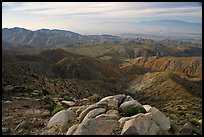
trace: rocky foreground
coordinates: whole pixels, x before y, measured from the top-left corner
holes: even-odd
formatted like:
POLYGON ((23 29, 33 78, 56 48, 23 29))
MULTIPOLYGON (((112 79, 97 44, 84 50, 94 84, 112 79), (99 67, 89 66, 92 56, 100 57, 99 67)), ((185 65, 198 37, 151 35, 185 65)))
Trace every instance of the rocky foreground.
MULTIPOLYGON (((48 121, 47 126, 47 130, 43 134, 55 135, 59 134, 64 135, 165 135, 176 134, 187 135, 191 134, 197 135, 202 134, 202 120, 190 123, 186 123, 182 128, 177 131, 174 126, 169 117, 168 117, 158 109, 147 104, 145 105, 140 104, 137 100, 134 99, 130 96, 122 94, 110 96, 103 98, 99 101, 95 103, 90 105, 74 106, 70 107, 66 110, 62 110, 57 113, 48 121)), ((66 103, 70 105, 69 102, 66 103)))

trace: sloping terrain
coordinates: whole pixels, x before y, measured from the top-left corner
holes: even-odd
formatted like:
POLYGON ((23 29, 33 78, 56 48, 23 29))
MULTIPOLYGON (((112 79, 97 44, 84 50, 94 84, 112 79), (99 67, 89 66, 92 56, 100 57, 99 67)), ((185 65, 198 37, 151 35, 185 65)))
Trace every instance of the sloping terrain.
POLYGON ((3 46, 19 46, 42 47, 49 47, 62 46, 73 47, 73 46, 78 44, 79 43, 86 43, 95 40, 117 40, 121 39, 121 38, 117 36, 107 35, 83 35, 73 32, 70 31, 53 29, 53 30, 46 29, 42 29, 34 31, 29 30, 22 28, 14 27, 16 28, 3 28, 2 31, 2 36, 3 46))
POLYGON ((139 101, 143 103, 150 104, 159 108, 172 118, 176 123, 176 124, 180 126, 184 124, 187 120, 189 120, 193 118, 201 118, 202 116, 202 81, 191 81, 184 78, 182 78, 175 74, 171 72, 154 72, 152 73, 146 73, 145 75, 141 75, 135 78, 135 80, 130 83, 128 91, 129 91, 131 95, 135 97, 139 101))
POLYGON ((128 60, 120 66, 128 71, 128 68, 130 68, 134 65, 146 68, 147 69, 161 71, 171 71, 180 73, 182 76, 182 73, 189 77, 194 77, 202 79, 202 57, 174 57, 170 56, 172 57, 148 57, 150 58, 144 57, 140 57, 128 60))
POLYGON ((82 43, 82 46, 73 48, 68 48, 64 47, 64 49, 70 52, 82 55, 99 58, 99 59, 108 60, 114 63, 120 64, 124 62, 126 59, 130 59, 140 57, 150 57, 154 56, 161 57, 169 56, 180 57, 191 57, 196 56, 201 57, 202 55, 202 46, 197 46, 193 45, 190 43, 187 44, 189 45, 185 45, 185 43, 175 43, 175 44, 171 42, 169 43, 167 42, 163 44, 153 41, 149 41, 139 42, 132 40, 120 40, 122 41, 117 41, 113 42, 109 41, 103 42, 98 42, 91 43, 84 45, 82 43))
POLYGON ((148 104, 159 109, 172 119, 173 122, 180 127, 193 118, 202 119, 202 113, 202 48, 199 44, 174 41, 166 41, 160 42, 141 38, 133 39, 120 39, 117 37, 106 35, 100 35, 84 36, 86 42, 84 42, 82 36, 74 33, 54 30, 50 31, 45 29, 35 32, 31 35, 28 31, 16 28, 15 32, 11 35, 6 35, 6 39, 16 43, 3 42, 2 63, 2 87, 3 121, 2 119, 3 126, 10 129, 12 134, 32 134, 41 133, 48 121, 51 117, 50 113, 57 107, 62 106, 59 102, 65 98, 69 98, 72 101, 81 100, 77 103, 84 105, 87 99, 82 99, 91 96, 93 100, 96 99, 95 95, 100 97, 119 94, 119 93, 129 95, 143 104, 148 104), (73 37, 77 38, 68 42, 68 38, 73 37), (36 48, 36 43, 44 48, 36 48), (25 131, 20 128, 24 123, 25 131), (46 112, 46 116, 41 116, 42 112, 46 112), (59 45, 59 41, 67 45, 59 45), (58 103, 52 101, 59 99, 58 103), (25 33, 19 37, 20 33, 25 33), (55 48, 59 46, 63 48, 55 48))
MULTIPOLYGON (((90 83, 99 83, 99 88, 106 89, 113 91, 117 88, 117 90, 115 91, 119 91, 118 85, 120 88, 128 79, 128 77, 123 70, 119 68, 115 65, 107 61, 101 61, 93 58, 75 54, 69 53, 63 50, 59 49, 55 49, 51 50, 45 50, 35 55, 10 55, 6 53, 2 55, 4 60, 2 68, 2 73, 3 85, 16 84, 36 84, 39 86, 45 86, 45 81, 50 81, 51 85, 55 84, 55 86, 60 88, 69 90, 69 86, 65 86, 65 87, 61 85, 57 86, 55 82, 58 79, 64 79, 64 81, 71 79, 75 80, 90 81, 90 83)), ((59 88, 51 88, 48 84, 47 88, 52 89, 51 91, 54 92, 59 88)), ((86 82, 82 82, 81 86, 86 85, 86 82)))

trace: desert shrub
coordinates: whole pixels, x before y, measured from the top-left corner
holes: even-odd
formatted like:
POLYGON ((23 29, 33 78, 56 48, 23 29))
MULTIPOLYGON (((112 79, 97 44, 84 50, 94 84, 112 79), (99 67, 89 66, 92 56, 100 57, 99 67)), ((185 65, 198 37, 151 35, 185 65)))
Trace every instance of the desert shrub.
POLYGON ((38 89, 39 92, 38 93, 37 92, 38 96, 43 96, 50 95, 49 91, 45 89, 38 89))
POLYGON ((176 134, 176 133, 178 129, 178 127, 173 123, 172 123, 170 128, 169 131, 170 134, 176 134))
POLYGON ((146 111, 143 107, 139 106, 132 106, 128 108, 126 113, 125 114, 126 117, 129 117, 135 115, 139 113, 146 113, 146 111))
POLYGON ((99 101, 100 100, 100 96, 96 94, 93 95, 87 98, 89 101, 94 103, 99 101))
POLYGON ((71 100, 71 97, 67 95, 66 95, 62 98, 67 101, 71 100))
POLYGON ((44 94, 42 90, 39 90, 37 93, 38 96, 43 96, 44 94))
POLYGON ((191 132, 193 133, 191 134, 198 134, 197 130, 195 130, 197 129, 193 127, 191 132))
POLYGON ((64 109, 64 107, 62 106, 56 106, 52 112, 51 113, 52 116, 56 114, 58 112, 64 109))
POLYGON ((49 91, 43 88, 42 91, 44 96, 49 95, 50 95, 49 91))
POLYGON ((45 109, 47 109, 51 112, 54 110, 55 106, 54 104, 50 102, 50 103, 45 104, 45 109))
POLYGON ((197 127, 198 126, 200 126, 200 123, 198 121, 200 120, 194 118, 190 120, 190 123, 197 127))

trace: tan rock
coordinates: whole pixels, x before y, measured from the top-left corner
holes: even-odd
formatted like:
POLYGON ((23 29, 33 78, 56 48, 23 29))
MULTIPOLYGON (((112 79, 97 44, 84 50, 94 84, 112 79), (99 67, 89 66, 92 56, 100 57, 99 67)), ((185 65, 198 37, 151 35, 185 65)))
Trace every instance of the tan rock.
POLYGON ((152 117, 153 119, 157 124, 162 132, 168 131, 170 128, 171 127, 170 118, 165 116, 165 114, 159 111, 157 108, 153 107, 151 108, 150 108, 148 112, 152 114, 152 117))
POLYGON ((66 104, 67 106, 71 107, 75 105, 75 102, 71 101, 67 101, 63 100, 62 103, 62 104, 66 104))
POLYGON ((88 114, 84 117, 83 121, 84 120, 91 118, 95 118, 98 114, 99 115, 105 112, 107 110, 103 108, 97 108, 95 109, 94 109, 88 112, 88 114))
POLYGON ((103 120, 95 118, 93 119, 88 119, 84 121, 80 124, 79 125, 75 132, 74 131, 73 135, 111 135, 113 133, 114 129, 116 129, 118 125, 118 122, 115 120, 103 120))
POLYGON ((149 108, 153 108, 149 105, 143 105, 143 107, 147 112, 151 109, 149 108))
POLYGON ((90 111, 97 108, 103 108, 107 109, 107 105, 108 106, 106 102, 101 102, 103 103, 97 104, 89 105, 86 109, 81 112, 78 118, 79 121, 81 122, 88 113, 90 111))
POLYGON ((69 121, 74 120, 72 119, 76 118, 77 114, 73 112, 75 111, 70 110, 62 110, 60 111, 53 116, 49 121, 47 127, 50 128, 55 126, 59 127, 60 131, 64 131, 67 130, 67 126, 69 121))
POLYGON ((116 110, 109 110, 104 114, 102 114, 95 117, 100 119, 107 120, 111 120, 109 119, 114 120, 118 120, 119 118, 119 112, 116 110))
POLYGON ((79 124, 74 124, 76 125, 71 126, 68 130, 66 134, 67 135, 71 135, 75 132, 78 127, 79 124))
POLYGON ((80 115, 81 112, 85 110, 85 109, 89 107, 89 105, 85 105, 78 107, 78 109, 76 111, 77 115, 80 115))
POLYGON ((150 113, 142 114, 141 112, 137 117, 133 118, 130 118, 132 119, 126 121, 123 126, 123 128, 121 132, 121 135, 157 135, 159 132, 159 128, 155 122, 155 121, 152 120, 152 114, 150 113))
POLYGON ((129 100, 131 101, 127 101, 121 104, 119 108, 119 112, 126 113, 129 107, 136 106, 141 106, 142 108, 142 106, 138 101, 134 100, 129 100))

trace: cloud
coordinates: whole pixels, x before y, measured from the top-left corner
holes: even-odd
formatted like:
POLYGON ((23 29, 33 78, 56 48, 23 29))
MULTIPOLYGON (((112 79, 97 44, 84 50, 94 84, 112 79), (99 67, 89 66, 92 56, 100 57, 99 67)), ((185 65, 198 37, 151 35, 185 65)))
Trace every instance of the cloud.
POLYGON ((99 23, 104 23, 104 26, 108 26, 109 29, 114 28, 114 25, 108 23, 115 23, 120 24, 124 22, 133 22, 145 20, 171 19, 177 19, 185 21, 194 22, 202 22, 202 7, 200 3, 192 2, 2 2, 2 26, 9 26, 6 24, 15 25, 19 25, 29 23, 27 26, 48 26, 53 27, 49 24, 54 24, 55 27, 59 26, 59 28, 64 28, 67 24, 67 28, 80 29, 84 30, 87 25, 97 28, 101 26, 92 26, 95 25, 102 25, 99 23))

